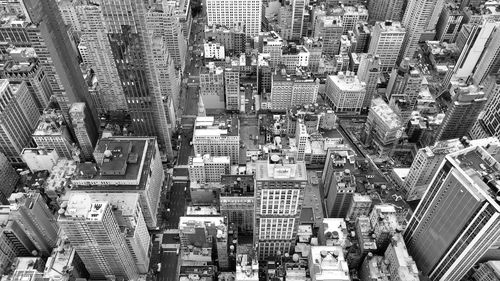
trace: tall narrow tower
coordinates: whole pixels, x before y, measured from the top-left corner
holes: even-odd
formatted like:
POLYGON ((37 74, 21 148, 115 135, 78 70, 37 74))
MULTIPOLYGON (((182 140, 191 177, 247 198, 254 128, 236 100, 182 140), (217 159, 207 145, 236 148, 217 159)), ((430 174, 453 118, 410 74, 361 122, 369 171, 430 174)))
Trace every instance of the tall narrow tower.
POLYGON ((148 6, 147 1, 140 1, 126 0, 124 1, 103 1, 98 4, 83 1, 76 3, 84 41, 89 49, 89 61, 95 66, 99 81, 106 80, 103 84, 103 98, 104 106, 108 111, 123 110, 128 112, 132 120, 132 130, 135 135, 157 136, 161 152, 166 152, 168 160, 172 158, 170 135, 165 103, 176 94, 175 71, 163 35, 157 32, 157 28, 151 28, 153 23, 157 23, 160 28, 166 26, 159 20, 165 17, 161 8, 148 6))
POLYGON ((500 236, 500 187, 496 179, 500 176, 500 164, 480 146, 471 146, 462 150, 448 154, 443 161, 409 222, 404 234, 404 238, 409 252, 413 257, 419 269, 433 281, 442 280, 460 280, 472 267, 478 260, 490 250, 498 248, 497 241, 500 236))
POLYGON ((283 254, 290 252, 296 241, 300 215, 302 210, 302 203, 304 195, 304 191, 307 180, 306 168, 304 162, 290 163, 284 163, 285 159, 281 159, 282 163, 278 164, 270 163, 263 161, 258 162, 256 166, 256 189, 254 241, 258 246, 258 253, 259 259, 264 259, 275 256, 280 252, 283 254))
POLYGON ((434 10, 437 2, 442 0, 410 0, 407 5, 405 13, 403 19, 403 25, 406 29, 406 34, 401 52, 399 60, 405 57, 412 58, 414 55, 418 47, 418 44, 422 35, 426 30, 433 15, 434 10))
POLYGON ((54 95, 66 119, 69 120, 68 112, 71 103, 78 102, 84 102, 88 105, 89 115, 88 125, 91 130, 97 131, 98 117, 90 95, 79 66, 76 50, 71 45, 67 30, 55 0, 22 0, 32 24, 26 28, 29 38, 30 43, 48 72, 50 84, 54 95))
POLYGON ((126 280, 134 280, 138 278, 138 274, 134 260, 128 248, 125 238, 125 234, 121 232, 117 221, 112 212, 112 206, 106 201, 100 201, 92 200, 88 194, 79 193, 71 196, 66 208, 62 208, 59 212, 60 215, 58 221, 73 246, 85 265, 92 278, 101 279, 108 277, 122 278, 126 280))

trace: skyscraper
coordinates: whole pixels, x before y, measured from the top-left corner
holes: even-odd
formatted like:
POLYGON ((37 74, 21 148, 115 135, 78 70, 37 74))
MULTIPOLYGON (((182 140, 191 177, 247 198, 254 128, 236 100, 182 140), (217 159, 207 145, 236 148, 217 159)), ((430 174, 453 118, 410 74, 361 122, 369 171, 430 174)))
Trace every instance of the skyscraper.
POLYGON ((117 192, 138 193, 140 196, 140 205, 148 228, 155 228, 157 223, 157 216, 161 190, 165 177, 161 162, 161 157, 155 137, 110 137, 108 138, 102 138, 97 144, 93 155, 96 163, 81 163, 77 166, 77 170, 72 180, 73 190, 91 193, 108 193, 117 192))
POLYGON ((55 0, 46 0, 42 1, 34 0, 22 0, 23 4, 27 12, 27 20, 31 20, 23 31, 27 34, 28 43, 34 48, 37 55, 47 72, 52 91, 59 105, 66 120, 69 120, 68 112, 71 103, 78 102, 84 102, 88 105, 89 115, 88 126, 93 130, 97 131, 98 117, 92 102, 91 98, 79 67, 76 51, 71 44, 66 27, 60 13, 60 11, 55 0))
POLYGON ((404 1, 392 0, 369 0, 368 3, 369 22, 386 21, 388 20, 393 21, 401 21, 404 12, 403 9, 404 1))
POLYGON ((405 28, 403 28, 400 22, 384 21, 386 22, 377 22, 374 27, 373 30, 368 53, 379 56, 380 60, 381 70, 383 72, 390 72, 396 65, 397 59, 402 47, 406 32, 405 28))
POLYGON ((359 69, 358 70, 358 77, 360 81, 365 83, 366 87, 366 92, 362 107, 364 110, 370 107, 372 99, 377 92, 377 85, 380 73, 381 73, 381 66, 380 59, 378 55, 366 54, 362 54, 361 56, 359 69))
POLYGON ((460 280, 483 255, 490 249, 496 248, 497 241, 500 236, 500 207, 498 203, 499 187, 496 181, 500 172, 500 164, 480 146, 471 146, 462 150, 448 154, 443 161, 409 222, 404 234, 404 238, 409 252, 413 257, 419 269, 433 280, 460 280))
POLYGON ((447 111, 442 123, 436 135, 436 140, 446 140, 454 138, 458 138, 467 135, 469 131, 476 121, 478 116, 487 100, 484 92, 473 85, 466 87, 458 87, 454 89, 454 93, 452 93, 453 99, 451 106, 447 111))
POLYGON ((59 157, 69 159, 71 159, 74 151, 74 143, 62 114, 54 109, 46 109, 42 115, 35 130, 32 135, 33 140, 37 147, 49 149, 52 148, 56 150, 59 157))
POLYGON ((426 30, 430 21, 437 2, 443 0, 409 0, 406 9, 403 19, 403 25, 406 30, 406 33, 403 44, 402 49, 400 53, 399 60, 405 57, 412 58, 418 47, 418 43, 422 35, 426 30))
POLYGON ((238 70, 229 68, 226 68, 224 72, 225 88, 226 106, 226 110, 240 110, 241 99, 240 94, 240 74, 238 70))
POLYGON ((44 199, 40 193, 31 192, 29 193, 16 193, 11 195, 9 199, 11 206, 10 218, 16 223, 34 245, 42 256, 49 256, 56 244, 58 236, 59 225, 57 223, 55 218, 44 199))
POLYGON ((489 85, 485 89, 485 93, 488 97, 488 100, 483 110, 479 115, 478 119, 474 125, 469 133, 471 137, 475 139, 484 137, 493 136, 500 137, 500 116, 497 114, 500 109, 500 75, 491 75, 485 83, 485 84, 489 85))
POLYGON ((295 135, 297 150, 297 160, 300 161, 304 161, 305 157, 305 150, 308 138, 309 138, 309 134, 307 132, 307 128, 302 119, 297 120, 296 131, 296 135, 295 135))
POLYGON ((86 160, 91 160, 97 138, 93 131, 89 130, 87 124, 88 116, 86 116, 85 103, 75 103, 71 105, 69 113, 71 119, 71 123, 77 140, 80 145, 81 153, 82 158, 86 160))
POLYGON ((164 102, 176 95, 174 85, 170 85, 171 79, 168 63, 170 58, 167 52, 165 37, 158 30, 165 26, 161 20, 167 17, 156 7, 150 7, 143 1, 104 1, 98 4, 83 1, 76 4, 77 11, 82 28, 82 41, 88 49, 89 59, 97 74, 97 78, 102 88, 101 96, 106 110, 111 111, 119 111, 124 110, 129 113, 132 120, 132 129, 134 134, 139 135, 157 136, 159 145, 162 152, 166 152, 168 158, 172 158, 170 139, 170 132, 164 102))
POLYGON ((4 154, 12 165, 18 165, 22 163, 21 155, 22 149, 28 145, 31 139, 31 135, 36 125, 35 117, 39 114, 32 97, 28 94, 23 99, 19 92, 12 88, 7 80, 1 78, 0 83, 0 100, 2 101, 0 104, 0 140, 2 140, 2 145, 0 145, 0 152, 4 154), (26 106, 30 104, 32 106, 26 106))
POLYGON ((291 34, 291 39, 300 39, 302 38, 304 23, 304 15, 306 11, 305 9, 309 2, 308 0, 292 0, 292 22, 290 36, 291 34))
POLYGON ((207 22, 210 27, 217 24, 229 27, 234 27, 243 24, 245 27, 246 34, 251 37, 256 36, 261 30, 262 8, 262 0, 249 1, 237 0, 206 0, 207 22))
POLYGON ((110 277, 123 278, 128 280, 132 280, 138 277, 137 269, 132 255, 127 246, 126 240, 112 211, 112 205, 106 201, 102 201, 92 200, 90 196, 86 194, 75 194, 70 197, 66 208, 62 208, 59 212, 58 222, 83 262, 91 277, 92 278, 103 278, 110 277))
POLYGON ((278 251, 282 253, 289 253, 295 244, 299 223, 305 186, 307 182, 307 176, 304 162, 290 163, 272 164, 265 161, 260 161, 256 163, 256 172, 255 176, 256 180, 254 241, 258 246, 258 253, 259 259, 266 259, 277 255, 278 251))
POLYGON ((15 170, 11 165, 8 160, 3 153, 0 152, 0 179, 2 179, 2 184, 0 188, 0 203, 7 204, 8 202, 7 200, 11 194, 15 189, 15 187, 20 177, 15 170))
POLYGON ((489 74, 495 74, 499 72, 500 68, 500 26, 497 26, 493 31, 485 48, 485 50, 477 64, 473 72, 472 77, 473 82, 477 85, 481 85, 489 74))
POLYGON ((215 156, 230 156, 232 165, 233 164, 239 163, 239 148, 240 144, 239 127, 239 120, 235 118, 226 119, 222 118, 215 118, 212 116, 205 117, 196 117, 193 139, 194 152, 201 155, 208 154, 215 156))

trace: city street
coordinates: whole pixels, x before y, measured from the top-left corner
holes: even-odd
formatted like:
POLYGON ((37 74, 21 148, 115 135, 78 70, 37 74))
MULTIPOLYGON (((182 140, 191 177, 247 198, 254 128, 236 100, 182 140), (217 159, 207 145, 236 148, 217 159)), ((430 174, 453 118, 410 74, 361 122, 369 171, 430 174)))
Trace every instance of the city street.
POLYGON ((170 198, 169 202, 167 206, 170 210, 166 216, 165 229, 178 229, 179 217, 184 215, 185 209, 185 193, 184 189, 188 186, 187 182, 174 182, 170 194, 170 198))
POLYGON ((176 252, 167 252, 163 251, 162 256, 162 267, 160 272, 160 276, 159 280, 162 281, 176 281, 179 279, 176 279, 177 275, 177 269, 178 265, 179 257, 176 252))

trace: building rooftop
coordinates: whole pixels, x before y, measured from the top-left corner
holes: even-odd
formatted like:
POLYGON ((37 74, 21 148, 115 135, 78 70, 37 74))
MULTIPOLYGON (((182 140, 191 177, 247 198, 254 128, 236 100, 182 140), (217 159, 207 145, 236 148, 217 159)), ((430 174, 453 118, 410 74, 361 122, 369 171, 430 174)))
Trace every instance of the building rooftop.
POLYGON ((205 117, 196 117, 195 123, 193 137, 212 137, 235 136, 239 136, 239 122, 237 117, 225 117, 221 116, 217 117, 211 116, 205 117))
POLYGON ((148 178, 151 163, 153 156, 156 152, 156 139, 149 137, 113 137, 99 140, 94 153, 97 163, 82 163, 77 166, 77 170, 72 181, 74 185, 73 189, 104 189, 104 185, 107 189, 128 189, 135 190, 144 189, 148 178))
POLYGON ((236 258, 236 280, 240 281, 241 280, 258 280, 258 277, 259 265, 257 260, 252 258, 250 255, 246 254, 239 254, 236 258))
POLYGON ((99 201, 93 200, 89 194, 85 193, 76 193, 71 195, 68 201, 67 205, 61 205, 61 208, 59 212, 60 216, 79 218, 83 218, 87 220, 97 221, 102 220, 106 206, 109 204, 107 201, 99 201), (66 207, 66 209, 63 208, 66 207))
POLYGON ((52 252, 51 256, 47 260, 45 266, 44 273, 43 277, 51 280, 55 280, 62 281, 69 280, 70 274, 66 273, 66 269, 70 268, 73 264, 73 259, 75 256, 76 250, 72 247, 67 238, 63 236, 63 237, 58 240, 56 247, 52 252))
POLYGON ((447 155, 446 157, 459 171, 463 172, 470 184, 465 186, 465 187, 480 200, 486 200, 500 212, 500 164, 483 148, 479 146, 471 146, 464 149, 447 155))
POLYGON ((345 74, 343 72, 339 72, 338 75, 331 75, 327 77, 342 91, 351 92, 357 92, 364 91, 366 90, 366 86, 365 82, 361 82, 358 78, 354 73, 348 72, 345 74))
POLYGON ((47 179, 43 188, 47 191, 52 191, 58 193, 62 193, 68 185, 72 176, 73 176, 75 172, 77 167, 77 163, 73 160, 60 159, 50 172, 50 176, 47 179))
POLYGON ((398 270, 399 280, 412 281, 419 281, 418 274, 418 269, 415 262, 408 252, 402 236, 401 234, 397 234, 392 237, 391 243, 395 253, 395 258, 397 259, 399 267, 398 270))
POLYGON ((371 103, 370 111, 377 115, 391 130, 394 129, 398 129, 402 127, 401 121, 400 118, 392 109, 387 103, 380 98, 377 98, 372 100, 372 105, 371 103))
POLYGON ((214 237, 220 240, 227 240, 227 226, 225 222, 223 217, 217 216, 181 216, 179 220, 179 230, 183 233, 194 233, 196 228, 204 228, 207 233, 212 233, 214 237), (211 232, 214 229, 216 229, 216 233, 211 232))
POLYGON ((350 280, 348 265, 345 260, 342 248, 339 246, 312 246, 310 252, 312 264, 310 264, 310 274, 315 276, 317 280, 350 280))
POLYGON ((371 225, 370 220, 367 216, 361 216, 356 219, 356 234, 358 237, 358 241, 359 239, 361 249, 365 251, 373 251, 377 250, 377 245, 375 239, 372 234, 372 229, 371 225))
POLYGON ((377 21, 376 26, 380 27, 381 31, 384 32, 397 33, 397 32, 401 33, 405 33, 406 31, 406 29, 402 26, 401 22, 395 21, 387 21, 383 22, 378 22, 377 21))
POLYGON ((304 162, 276 164, 272 164, 267 161, 257 161, 256 166, 256 171, 255 176, 257 181, 265 181, 274 180, 281 181, 286 179, 288 181, 307 181, 306 167, 304 162))
POLYGON ((210 206, 188 206, 186 211, 186 215, 189 216, 220 216, 220 213, 218 212, 216 207, 210 206))
POLYGON ((345 220, 340 218, 323 218, 323 226, 324 230, 323 231, 325 236, 326 244, 330 246, 334 245, 336 246, 340 246, 343 248, 347 247, 348 236, 348 232, 345 220))
POLYGON ((59 135, 63 134, 66 127, 63 115, 58 111, 54 109, 46 109, 40 117, 38 125, 33 134, 33 136, 48 136, 59 135))
POLYGON ((309 52, 305 46, 301 45, 297 45, 293 43, 283 46, 282 49, 282 55, 286 56, 287 55, 296 55, 302 53, 307 53, 309 52))
POLYGON ((194 156, 190 156, 188 161, 188 165, 199 166, 201 166, 205 164, 225 164, 230 165, 230 157, 228 156, 212 156, 208 154, 202 155, 204 156, 198 155, 194 156))
POLYGON ((370 280, 385 281, 390 281, 391 279, 391 275, 389 271, 388 266, 386 263, 386 259, 385 259, 381 256, 373 256, 373 254, 369 253, 366 258, 366 262, 368 267, 368 272, 370 280))

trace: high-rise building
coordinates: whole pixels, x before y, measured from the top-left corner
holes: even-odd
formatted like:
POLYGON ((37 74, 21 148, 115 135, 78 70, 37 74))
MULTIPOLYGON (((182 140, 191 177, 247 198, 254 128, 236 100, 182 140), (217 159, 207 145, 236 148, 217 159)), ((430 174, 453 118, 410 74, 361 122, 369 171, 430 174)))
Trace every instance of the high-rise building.
POLYGON ((493 30, 488 42, 485 47, 485 50, 478 62, 473 72, 472 77, 473 82, 477 85, 481 85, 489 74, 495 74, 499 72, 500 68, 500 25, 493 30))
POLYGON ((395 207, 393 205, 385 204, 375 205, 372 210, 369 216, 371 227, 372 227, 375 240, 378 249, 386 249, 390 242, 392 237, 397 233, 401 231, 397 216, 395 207))
POLYGON ((334 75, 328 76, 326 83, 326 100, 336 112, 346 112, 359 113, 362 109, 366 94, 366 86, 365 82, 361 82, 355 74, 350 72, 344 73, 339 71, 338 75, 334 75))
POLYGON ((101 139, 97 144, 93 156, 97 163, 80 163, 77 167, 72 180, 73 190, 91 193, 114 193, 119 192, 138 193, 140 196, 140 205, 148 228, 155 228, 157 223, 157 216, 161 190, 165 177, 162 165, 159 149, 155 138, 151 137, 112 137, 101 139))
POLYGON ((224 72, 225 88, 226 110, 241 110, 240 79, 240 73, 236 69, 226 68, 224 72))
POLYGON ((203 99, 204 106, 208 109, 225 109, 224 88, 224 71, 222 67, 217 67, 213 62, 209 62, 206 68, 204 66, 200 72, 200 99, 203 99))
POLYGON ((24 233, 42 256, 49 256, 56 244, 58 236, 59 225, 57 223, 53 213, 48 207, 46 202, 40 193, 31 192, 29 193, 15 193, 10 196, 9 200, 11 207, 10 217, 24 233))
POLYGON ((47 74, 32 48, 15 48, 10 50, 9 54, 11 58, 3 62, 4 66, 0 73, 0 78, 9 80, 10 83, 18 82, 17 83, 25 82, 29 92, 35 101, 37 107, 40 113, 48 106, 52 95, 52 91, 47 74))
POLYGON ((403 58, 407 57, 412 58, 417 50, 419 41, 421 40, 421 36, 427 31, 429 23, 435 9, 436 3, 443 0, 410 0, 407 5, 405 13, 402 22, 403 26, 406 30, 406 34, 403 43, 399 58, 399 62, 403 58))
POLYGON ((349 208, 356 189, 356 181, 349 164, 345 163, 344 170, 336 169, 336 159, 343 158, 339 154, 331 153, 325 164, 325 168, 327 172, 332 165, 331 175, 326 175, 323 184, 325 188, 326 205, 328 217, 333 218, 347 218, 349 208))
POLYGON ((309 138, 309 135, 307 131, 306 125, 305 125, 303 120, 299 119, 297 122, 295 136, 296 145, 297 149, 297 160, 300 161, 304 161, 305 159, 305 151, 307 142, 309 138))
POLYGON ((500 172, 500 164, 480 146, 471 146, 462 150, 448 154, 437 170, 437 172, 410 220, 404 234, 404 238, 409 252, 413 257, 419 269, 432 280, 460 280, 488 250, 498 248, 498 237, 500 237, 500 207, 498 203, 498 194, 499 188, 495 180, 500 172))
POLYGON ((323 54, 330 56, 338 55, 340 50, 340 39, 342 35, 343 29, 342 21, 340 16, 327 16, 326 15, 318 17, 316 27, 314 31, 314 38, 323 38, 323 54))
MULTIPOLYGON (((66 120, 69 120, 68 111, 71 103, 78 102, 84 102, 88 105, 89 115, 88 125, 92 130, 97 131, 98 117, 94 107, 86 84, 83 78, 77 59, 77 54, 76 50, 73 46, 69 37, 67 27, 64 23, 59 9, 55 0, 50 0, 42 2, 35 0, 23 0, 22 2, 27 12, 25 19, 21 25, 25 28, 14 27, 20 32, 19 35, 23 34, 28 35, 22 39, 33 48, 47 73, 53 94, 57 101, 66 120)), ((11 42, 14 40, 7 40, 11 42)))
POLYGON ((362 215, 364 216, 368 216, 371 210, 372 205, 372 201, 369 195, 363 195, 359 193, 354 193, 351 200, 347 213, 347 219, 348 217, 351 222, 355 222, 356 218, 362 215))
POLYGON ((463 16, 462 9, 460 9, 456 3, 450 2, 445 4, 445 6, 440 16, 436 26, 436 39, 442 42, 454 43, 460 29, 463 20, 463 16))
MULTIPOLYGON (((174 63, 176 68, 182 71, 184 70, 187 53, 187 41, 189 37, 185 36, 185 32, 189 32, 190 26, 180 20, 182 5, 183 3, 188 5, 189 7, 190 1, 161 1, 150 9, 146 17, 148 31, 154 35, 163 39, 165 46, 174 63)), ((190 15, 190 10, 186 12, 190 15)), ((180 93, 172 93, 177 95, 180 93)))
POLYGON ((62 208, 59 212, 58 222, 83 262, 91 277, 92 278, 100 278, 113 277, 131 280, 138 278, 138 271, 132 255, 128 247, 125 235, 120 228, 117 218, 113 214, 113 207, 110 202, 94 200, 87 194, 75 194, 70 197, 66 208, 62 208))
POLYGON ((245 52, 246 40, 246 35, 242 24, 232 28, 228 28, 224 26, 214 25, 216 26, 205 26, 205 30, 204 35, 206 40, 214 41, 219 43, 225 47, 226 54, 231 52, 237 55, 245 52))
POLYGON ((218 24, 229 27, 234 27, 240 25, 244 25, 247 36, 256 36, 261 30, 262 11, 263 7, 262 0, 251 1, 251 2, 239 0, 207 0, 206 2, 207 24, 211 26, 218 24))
POLYGON ((90 130, 87 125, 88 116, 86 116, 85 103, 75 103, 71 105, 69 113, 71 121, 75 135, 80 147, 80 151, 83 159, 87 160, 91 160, 93 156, 94 147, 97 140, 97 136, 93 134, 94 132, 90 130))
POLYGON ((291 1, 292 11, 292 22, 290 36, 292 40, 295 39, 301 39, 302 37, 304 25, 304 16, 306 12, 306 8, 309 4, 309 0, 293 0, 291 1))
POLYGON ((380 98, 372 100, 372 104, 370 108, 366 124, 365 123, 364 140, 365 144, 373 146, 380 156, 386 156, 390 154, 394 146, 402 135, 403 131, 403 126, 399 116, 395 114, 393 110, 380 98))
POLYGON ((400 233, 398 233, 391 237, 391 241, 385 252, 384 258, 388 261, 389 266, 388 267, 390 273, 391 279, 389 280, 401 281, 405 280, 410 281, 420 281, 419 272, 417 266, 413 258, 409 254, 406 246, 402 236, 400 233))
POLYGON ((401 21, 404 13, 403 8, 404 2, 396 0, 368 0, 368 12, 369 16, 368 18, 369 22, 373 23, 379 21, 401 21))
POLYGON ((378 55, 366 54, 362 54, 360 59, 360 63, 359 68, 357 74, 360 81, 365 83, 366 87, 366 92, 365 97, 363 101, 362 108, 366 109, 370 107, 372 99, 377 92, 377 88, 379 77, 381 73, 381 64, 380 59, 378 55))
MULTIPOLYGON (((130 115, 132 122, 132 131, 137 135, 157 136, 159 145, 162 152, 166 152, 168 158, 172 158, 172 153, 170 141, 170 132, 164 102, 178 94, 172 92, 174 87, 166 86, 171 79, 167 75, 176 75, 169 72, 168 64, 170 57, 166 55, 168 43, 164 34, 169 27, 162 20, 168 17, 157 7, 149 7, 144 1, 127 1, 113 2, 105 1, 97 4, 93 2, 77 2, 77 9, 82 27, 82 40, 88 49, 89 58, 96 71, 98 81, 105 80, 100 83, 104 107, 109 111, 125 111, 130 115)), ((180 45, 171 47, 180 50, 180 45)))
POLYGON ((483 110, 479 115, 478 119, 474 125, 469 133, 472 138, 474 139, 492 136, 500 137, 500 117, 497 113, 500 108, 500 75, 491 75, 485 82, 488 86, 484 90, 488 100, 483 110))
POLYGON ((472 85, 467 87, 460 87, 454 88, 452 94, 453 98, 451 106, 447 110, 446 115, 439 129, 436 134, 436 140, 446 140, 466 136, 476 121, 483 107, 487 100, 485 93, 480 89, 472 85))
POLYGON ((447 154, 455 152, 468 146, 469 145, 478 145, 482 146, 494 155, 493 150, 500 146, 500 141, 495 137, 490 137, 490 138, 471 140, 467 140, 464 138, 441 141, 436 142, 433 146, 423 148, 418 151, 410 168, 408 175, 404 181, 403 190, 406 194, 408 201, 418 200, 421 199, 427 189, 439 166, 447 154))
POLYGON ((304 71, 299 71, 294 75, 287 75, 286 69, 282 69, 271 76, 271 87, 270 104, 269 108, 274 111, 284 111, 294 106, 306 104, 315 103, 317 98, 319 87, 319 81, 310 76, 309 74, 304 71))
POLYGON ((496 260, 492 260, 480 264, 472 276, 472 280, 476 281, 489 280, 493 280, 500 279, 500 261, 496 260))
POLYGON ((254 175, 222 175, 221 182, 223 186, 220 193, 220 211, 222 216, 227 217, 228 221, 228 225, 234 224, 238 230, 238 235, 252 235, 254 230, 254 213, 255 209, 254 204, 255 204, 254 189, 254 175))
POLYGON ((43 113, 35 130, 32 135, 33 140, 37 147, 49 149, 50 148, 55 149, 61 158, 72 159, 76 147, 74 143, 62 114, 54 109, 46 109, 43 113))
POLYGON ((202 184, 208 182, 221 182, 221 176, 224 175, 229 174, 230 170, 230 164, 231 164, 229 156, 212 156, 208 154, 202 155, 198 155, 194 157, 190 156, 188 163, 188 168, 190 181, 194 181, 202 184))
POLYGON ((265 161, 260 161, 256 163, 255 175, 256 183, 255 196, 256 200, 255 205, 255 214, 254 241, 258 246, 258 255, 260 259, 276 256, 278 251, 282 253, 289 253, 294 246, 297 236, 300 215, 302 210, 302 204, 305 186, 307 182, 307 176, 304 162, 290 163, 272 164, 265 161))
POLYGON ((420 71, 409 63, 409 59, 405 58, 397 69, 392 70, 386 92, 390 107, 401 117, 402 122, 406 124, 410 120, 411 114, 417 103, 417 99, 422 88, 422 84, 424 80, 424 77, 420 71), (406 106, 399 106, 399 104, 403 104, 406 106))
POLYGON ((343 35, 347 35, 349 31, 353 31, 356 26, 358 22, 364 22, 368 21, 368 10, 362 5, 350 6, 346 6, 342 5, 341 7, 333 11, 333 13, 341 16, 342 23, 343 29, 343 35))
POLYGON ((377 22, 374 27, 373 30, 368 53, 379 56, 381 69, 382 72, 390 72, 396 65, 397 60, 402 47, 406 32, 406 29, 402 26, 400 22, 384 21, 386 22, 377 22))
MULTIPOLYGON (((139 202, 140 196, 135 193, 120 193, 120 196, 117 196, 113 193, 89 193, 85 194, 82 194, 82 197, 88 195, 92 201, 107 202, 112 206, 112 211, 118 225, 122 229, 126 229, 124 234, 127 246, 134 260, 137 270, 139 274, 145 274, 148 272, 150 259, 149 253, 150 241, 151 240, 143 215, 139 202)), ((73 196, 80 196, 75 192, 70 192, 66 198, 69 199, 73 196)))
MULTIPOLYGON (((445 88, 448 88, 450 81, 456 80, 461 81, 459 80, 467 81, 477 67, 478 63, 487 49, 488 42, 490 42, 494 32, 500 25, 498 22, 486 22, 481 25, 473 25, 468 28, 464 28, 464 30, 471 30, 466 34, 464 34, 463 46, 462 51, 455 65, 454 69, 445 79, 445 88)), ((457 38, 457 44, 459 43, 457 38)))
POLYGON ((194 124, 193 141, 194 150, 195 154, 203 155, 208 154, 214 156, 229 156, 231 159, 231 164, 239 163, 239 150, 240 146, 239 125, 239 120, 236 118, 225 119, 225 118, 220 119, 213 116, 209 116, 205 117, 197 117, 194 124))
POLYGON ((277 65, 281 63, 281 59, 283 52, 284 40, 274 31, 273 31, 259 35, 259 51, 264 54, 269 54, 269 61, 272 68, 276 67, 277 65))
POLYGON ((19 179, 19 175, 17 174, 15 170, 9 162, 7 158, 4 154, 0 152, 0 179, 2 179, 2 184, 0 188, 0 203, 4 204, 8 204, 7 200, 15 189, 15 187, 19 179))
POLYGON ((21 154, 23 148, 29 145, 31 139, 31 135, 36 125, 36 121, 39 117, 39 113, 36 107, 35 103, 30 95, 21 91, 16 91, 20 88, 12 87, 7 80, 1 78, 0 83, 0 112, 0 140, 2 140, 0 147, 0 152, 4 154, 12 165, 18 165, 22 163, 21 154))

